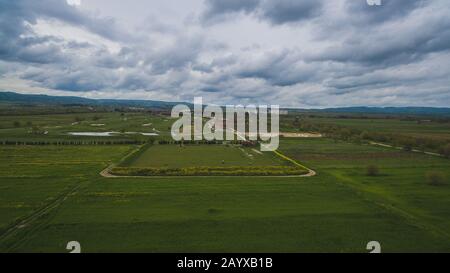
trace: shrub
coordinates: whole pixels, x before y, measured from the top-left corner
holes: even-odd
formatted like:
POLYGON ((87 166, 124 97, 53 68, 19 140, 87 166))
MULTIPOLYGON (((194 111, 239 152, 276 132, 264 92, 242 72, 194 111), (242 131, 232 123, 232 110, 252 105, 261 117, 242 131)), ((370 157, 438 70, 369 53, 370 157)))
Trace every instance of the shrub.
POLYGON ((217 209, 212 208, 208 209, 208 213, 211 214, 215 214, 220 213, 221 210, 217 209))
POLYGON ((14 128, 15 126, 16 128, 21 126, 21 123, 18 121, 14 121, 13 124, 14 128))
POLYGON ((360 138, 364 140, 371 140, 371 137, 369 133, 370 132, 364 131, 360 134, 360 138))
POLYGON ((447 158, 450 158, 450 144, 448 144, 444 146, 439 149, 440 154, 441 154, 447 158))
POLYGON ((75 117, 74 118, 75 123, 76 122, 80 122, 84 120, 84 118, 77 116, 75 117))
POLYGON ((432 186, 441 186, 446 184, 446 180, 445 175, 439 172, 430 172, 426 174, 426 179, 428 184, 432 186))
POLYGON ((367 176, 378 176, 379 174, 379 168, 377 166, 373 165, 369 165, 367 168, 366 172, 367 176))

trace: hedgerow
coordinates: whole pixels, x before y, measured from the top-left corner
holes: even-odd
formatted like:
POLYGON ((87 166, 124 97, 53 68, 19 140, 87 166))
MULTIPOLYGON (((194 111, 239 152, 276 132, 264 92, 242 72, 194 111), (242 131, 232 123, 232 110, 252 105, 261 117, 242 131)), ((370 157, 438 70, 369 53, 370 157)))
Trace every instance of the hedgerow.
POLYGON ((125 167, 115 167, 110 170, 110 174, 118 176, 278 176, 301 175, 305 174, 309 171, 297 167, 285 166, 253 166, 251 167, 237 166, 235 167, 198 167, 176 168, 147 168, 125 167))

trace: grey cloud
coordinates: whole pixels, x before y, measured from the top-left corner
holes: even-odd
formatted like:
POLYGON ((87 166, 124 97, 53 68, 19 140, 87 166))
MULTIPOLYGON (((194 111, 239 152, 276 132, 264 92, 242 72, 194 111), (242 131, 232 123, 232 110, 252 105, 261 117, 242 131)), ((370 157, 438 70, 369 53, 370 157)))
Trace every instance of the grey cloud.
POLYGON ((132 38, 125 32, 120 30, 117 26, 114 19, 110 18, 104 18, 94 17, 82 12, 76 8, 67 4, 67 2, 63 0, 41 0, 37 1, 33 0, 17 0, 13 2, 18 2, 17 6, 20 10, 19 12, 23 15, 24 19, 32 23, 39 17, 53 19, 57 19, 67 23, 82 27, 93 33, 112 40, 122 40, 132 38))
POLYGON ((248 13, 254 11, 260 3, 260 0, 206 0, 205 5, 206 7, 204 12, 201 17, 202 21, 208 23, 223 20, 225 19, 227 15, 231 15, 239 12, 248 13))
POLYGON ((156 52, 150 56, 147 62, 151 67, 151 70, 156 73, 164 73, 172 69, 177 69, 175 70, 183 69, 192 64, 193 64, 198 55, 202 52, 203 46, 203 39, 200 37, 191 37, 181 36, 175 41, 173 45, 156 52))
POLYGON ((363 21, 372 23, 383 22, 388 20, 397 19, 406 15, 411 12, 415 9, 427 4, 428 0, 382 0, 382 5, 378 6, 370 6, 364 1, 345 1, 346 8, 350 16, 352 16, 351 20, 363 21))
POLYGON ((352 42, 356 37, 351 38, 335 48, 331 48, 325 52, 318 58, 323 60, 328 59, 343 62, 355 61, 373 65, 392 65, 413 62, 421 59, 427 54, 434 52, 446 51, 450 49, 450 19, 445 19, 432 22, 433 20, 417 27, 409 29, 403 32, 400 30, 396 35, 392 35, 381 32, 366 36, 359 34, 360 40, 356 43, 352 42))
POLYGON ((31 71, 27 72, 22 75, 23 79, 32 80, 37 83, 42 87, 51 88, 53 89, 77 92, 99 90, 110 86, 113 81, 113 75, 108 71, 86 67, 87 68, 75 68, 65 69, 61 67, 58 68, 36 68, 31 71), (44 74, 42 69, 46 69, 44 74))
POLYGON ((262 20, 266 20, 275 25, 279 25, 287 23, 294 23, 309 19, 317 16, 320 14, 322 6, 322 0, 207 0, 205 2, 206 8, 204 13, 202 14, 201 19, 204 23, 212 23, 222 21, 237 13, 250 14, 262 20))
POLYGON ((202 87, 201 90, 201 91, 206 92, 213 93, 223 91, 222 88, 215 86, 204 86, 206 87, 202 87))
POLYGON ((322 1, 314 0, 301 0, 303 1, 295 0, 266 0, 262 2, 259 13, 259 18, 267 20, 276 25, 281 24, 303 21, 320 15, 322 8, 322 1))
POLYGON ((12 1, 0 0, 0 37, 2 42, 0 45, 0 58, 5 60, 21 62, 42 63, 69 62, 68 58, 61 52, 65 48, 75 49, 85 45, 77 44, 72 41, 68 43, 57 38, 48 36, 44 37, 37 37, 29 26, 36 24, 38 19, 54 19, 78 26, 109 39, 126 39, 128 36, 121 32, 116 28, 113 19, 106 19, 96 18, 86 15, 77 9, 69 5, 63 0, 42 0, 38 1, 30 0, 18 0, 12 1))
POLYGON ((304 63, 296 52, 284 50, 286 51, 265 54, 264 58, 258 59, 254 62, 242 64, 236 73, 238 77, 245 78, 257 78, 265 80, 271 84, 277 86, 291 86, 311 79, 314 75, 314 65, 309 65, 304 63))
MULTIPOLYGON (((358 1, 350 1, 345 3, 352 8, 347 9, 349 20, 344 22, 335 22, 336 28, 341 23, 339 36, 320 37, 324 40, 333 41, 333 45, 305 57, 309 60, 322 61, 333 61, 347 63, 354 62, 377 68, 392 66, 420 61, 429 54, 450 50, 450 18, 448 14, 450 7, 439 0, 421 1, 401 1, 383 1, 383 6, 374 7, 363 5, 358 1), (379 21, 370 23, 371 15, 379 21), (360 19, 366 21, 361 23, 360 19)), ((323 24, 327 27, 320 30, 325 33, 330 25, 323 24)), ((333 18, 321 19, 333 22, 333 18)))
POLYGON ((222 70, 230 66, 237 64, 239 59, 238 57, 234 55, 229 55, 231 56, 220 56, 215 58, 209 63, 200 63, 198 62, 194 64, 192 68, 194 70, 206 73, 211 73, 215 71, 216 69, 221 70, 222 70))

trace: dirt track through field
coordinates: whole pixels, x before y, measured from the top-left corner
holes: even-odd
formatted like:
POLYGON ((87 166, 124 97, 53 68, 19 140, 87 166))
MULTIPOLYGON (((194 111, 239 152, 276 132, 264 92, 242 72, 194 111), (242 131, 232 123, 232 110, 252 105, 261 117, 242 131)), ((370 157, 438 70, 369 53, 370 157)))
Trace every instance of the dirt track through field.
POLYGON ((81 183, 74 186, 67 191, 63 193, 51 202, 46 204, 32 213, 32 214, 25 217, 6 229, 0 236, 0 248, 9 252, 19 245, 27 238, 29 234, 36 230, 34 225, 36 221, 49 214, 56 209, 71 195, 76 193, 82 184, 81 183), (20 232, 26 232, 23 236, 15 240, 13 244, 6 246, 5 243, 8 239, 20 232))
MULTIPOLYGON (((370 142, 371 145, 379 146, 382 147, 391 148, 399 150, 403 150, 403 148, 401 147, 396 147, 392 145, 382 143, 374 142, 370 142)), ((430 152, 423 151, 415 149, 410 150, 413 152, 426 154, 428 155, 440 157, 444 157, 441 154, 430 152)))

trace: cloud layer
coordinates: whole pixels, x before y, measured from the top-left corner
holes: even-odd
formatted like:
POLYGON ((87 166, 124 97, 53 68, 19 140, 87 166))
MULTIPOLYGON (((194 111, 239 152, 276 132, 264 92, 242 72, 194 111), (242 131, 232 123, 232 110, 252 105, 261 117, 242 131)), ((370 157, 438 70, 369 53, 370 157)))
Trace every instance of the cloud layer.
POLYGON ((133 1, 126 5, 118 0, 97 0, 68 2, 64 0, 0 0, 0 89, 26 93, 73 94, 89 97, 179 100, 191 101, 194 96, 203 96, 206 101, 217 104, 238 103, 275 103, 291 107, 319 107, 365 105, 392 106, 446 106, 450 104, 450 3, 445 0, 383 0, 383 6, 368 6, 365 0, 234 0, 150 1, 133 1))

